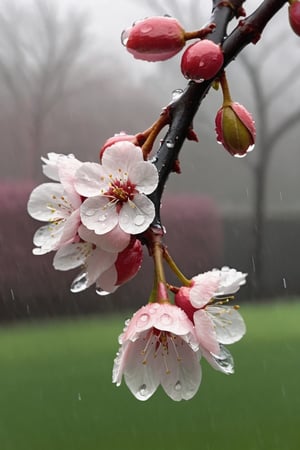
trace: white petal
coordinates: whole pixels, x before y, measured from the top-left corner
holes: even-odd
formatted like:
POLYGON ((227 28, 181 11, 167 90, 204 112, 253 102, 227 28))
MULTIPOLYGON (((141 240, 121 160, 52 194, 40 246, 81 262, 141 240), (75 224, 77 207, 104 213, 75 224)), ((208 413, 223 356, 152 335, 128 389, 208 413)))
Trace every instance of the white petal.
POLYGON ((67 200, 64 196, 64 190, 61 184, 57 183, 45 183, 36 187, 32 192, 29 199, 27 207, 28 208, 28 212, 33 218, 38 220, 43 221, 51 222, 61 218, 66 218, 71 210, 71 206, 67 202, 67 200))
POLYGON ((160 375, 159 358, 155 358, 154 355, 156 339, 153 333, 149 338, 147 331, 140 335, 139 339, 134 342, 130 342, 124 355, 124 376, 126 384, 136 398, 140 400, 144 401, 151 397, 156 390, 160 382, 159 375, 160 375), (148 345, 149 353, 145 355, 146 344, 148 345))
POLYGON ((76 172, 82 164, 80 161, 75 158, 62 158, 59 163, 59 169, 58 167, 59 177, 60 181, 67 195, 68 199, 72 205, 74 209, 78 209, 82 201, 80 196, 77 192, 74 185, 75 181, 75 174, 76 172))
POLYGON ((231 344, 240 340, 244 335, 246 331, 246 326, 244 321, 242 317, 238 311, 234 307, 230 306, 216 306, 207 306, 206 310, 210 317, 214 325, 217 340, 222 344, 231 344))
POLYGON ((85 263, 87 276, 88 280, 88 287, 94 283, 95 283, 99 276, 107 270, 113 265, 117 258, 117 253, 107 252, 99 248, 95 248, 92 252, 88 257, 85 263))
POLYGON ((219 285, 219 275, 213 271, 209 271, 211 272, 206 272, 193 277, 194 284, 191 288, 190 293, 190 300, 193 307, 197 308, 201 308, 205 306, 212 298, 214 296, 215 292, 219 285))
POLYGON ((153 192, 157 186, 158 182, 158 172, 155 166, 151 162, 147 161, 143 161, 134 165, 131 170, 129 176, 131 182, 136 185, 136 188, 140 193, 149 194, 153 192))
POLYGON ((126 174, 130 176, 131 168, 137 163, 143 161, 143 156, 141 148, 136 146, 128 141, 120 141, 106 149, 102 157, 102 162, 103 166, 107 172, 116 175, 121 176, 126 174))
POLYGON ((240 288, 240 287, 246 283, 246 278, 247 274, 240 272, 228 267, 224 267, 219 271, 217 270, 211 271, 216 273, 219 272, 220 281, 218 289, 216 295, 222 296, 236 293, 240 288))
POLYGON ((47 154, 48 159, 44 157, 41 157, 41 160, 45 163, 42 167, 42 168, 44 175, 53 180, 58 181, 59 181, 58 166, 57 162, 61 156, 66 156, 52 152, 51 152, 47 154))
POLYGON ((219 346, 216 335, 215 328, 213 322, 207 313, 203 310, 198 310, 194 313, 193 320, 194 318, 195 332, 198 340, 201 347, 212 353, 217 354, 219 353, 219 346))
POLYGON ((83 265, 87 257, 92 251, 92 245, 87 243, 75 243, 69 244, 59 249, 56 253, 53 261, 53 265, 55 269, 60 270, 64 270, 62 271, 73 269, 82 265, 83 265))
POLYGON ((109 181, 106 173, 101 165, 96 163, 87 162, 82 164, 80 168, 76 171, 75 178, 75 187, 78 193, 86 197, 97 196, 106 191, 109 187, 109 181))
POLYGON ((155 215, 155 210, 153 202, 144 195, 142 194, 136 194, 133 201, 129 201, 123 204, 119 214, 119 224, 121 228, 127 233, 132 234, 138 234, 143 232, 149 227, 153 220, 155 215))
POLYGON ((98 294, 102 295, 101 292, 103 291, 109 293, 111 293, 117 290, 118 286, 116 285, 118 276, 117 271, 114 264, 109 268, 109 269, 102 273, 96 282, 96 286, 97 290, 99 290, 98 294))
POLYGON ((210 353, 205 350, 201 350, 204 357, 209 363, 213 368, 219 371, 228 375, 234 373, 234 362, 233 358, 231 354, 226 347, 220 345, 220 352, 218 356, 214 355, 210 353))
POLYGON ((188 400, 194 396, 198 390, 201 382, 201 369, 199 361, 200 356, 199 352, 194 352, 179 336, 168 336, 168 346, 162 359, 166 360, 161 362, 161 363, 164 368, 161 374, 161 383, 163 388, 169 397, 175 401, 188 400))
POLYGON ((115 204, 111 203, 106 197, 101 196, 97 196, 86 199, 81 206, 80 211, 81 219, 83 224, 89 229, 95 231, 96 234, 104 234, 110 232, 118 223, 119 219, 115 204))
POLYGON ((34 245, 42 248, 38 249, 33 249, 33 253, 37 255, 40 254, 44 254, 59 248, 59 244, 63 233, 64 227, 64 222, 60 221, 53 224, 49 224, 39 228, 34 235, 33 240, 34 245))
POLYGON ((126 248, 129 244, 130 240, 130 235, 121 230, 118 224, 109 232, 102 235, 96 234, 94 231, 90 230, 83 225, 81 225, 79 229, 79 234, 82 239, 88 242, 92 242, 93 243, 104 250, 111 252, 120 252, 126 248))

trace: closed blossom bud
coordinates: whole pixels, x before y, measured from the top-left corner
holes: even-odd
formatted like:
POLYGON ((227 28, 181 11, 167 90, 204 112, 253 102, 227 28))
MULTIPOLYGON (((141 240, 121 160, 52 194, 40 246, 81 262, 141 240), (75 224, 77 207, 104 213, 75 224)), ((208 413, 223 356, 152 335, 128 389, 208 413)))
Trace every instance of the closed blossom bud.
POLYGON ((121 285, 125 283, 134 277, 140 268, 142 263, 143 255, 141 242, 137 239, 133 239, 129 245, 126 249, 119 253, 117 259, 115 263, 115 267, 117 272, 117 278, 116 285, 121 285))
POLYGON ((300 1, 296 0, 298 1, 292 1, 290 5, 289 6, 289 21, 292 28, 295 33, 299 36, 300 36, 300 1))
POLYGON ((233 156, 242 157, 246 155, 246 153, 252 150, 254 146, 256 133, 254 121, 251 115, 243 106, 236 102, 231 102, 222 106, 217 113, 215 121, 217 137, 217 141, 222 144, 227 151, 233 156))
POLYGON ((183 53, 181 61, 181 71, 186 78, 198 82, 214 77, 220 70, 224 61, 223 53, 221 47, 210 40, 204 39, 189 46, 183 53))
POLYGON ((101 147, 100 152, 100 162, 101 162, 104 151, 109 147, 121 141, 128 141, 138 146, 136 135, 129 135, 124 132, 119 132, 121 133, 116 134, 105 141, 104 145, 101 147))
POLYGON ((165 60, 170 58, 179 52, 185 46, 185 34, 184 30, 178 21, 174 18, 163 16, 154 17, 146 18, 137 22, 130 28, 124 30, 121 36, 122 43, 133 56, 137 59, 144 60, 152 62, 165 60))

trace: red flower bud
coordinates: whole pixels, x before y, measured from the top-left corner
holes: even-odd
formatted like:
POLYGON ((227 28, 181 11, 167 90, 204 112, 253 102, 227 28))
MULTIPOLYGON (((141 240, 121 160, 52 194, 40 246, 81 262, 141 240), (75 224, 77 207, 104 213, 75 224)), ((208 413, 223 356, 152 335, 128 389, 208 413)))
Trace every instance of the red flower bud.
POLYGON ((289 10, 289 21, 292 28, 295 33, 299 36, 300 36, 300 1, 292 1, 294 2, 290 4, 289 7, 288 12, 289 10))
POLYGON ((121 285, 125 283, 134 277, 140 268, 142 263, 143 255, 141 242, 137 239, 133 239, 127 248, 120 253, 118 255, 115 265, 117 272, 118 277, 117 280, 116 285, 121 285))
POLYGON ((222 144, 227 151, 233 156, 242 157, 247 153, 253 149, 255 142, 256 131, 254 122, 251 115, 243 106, 236 102, 231 102, 230 104, 224 105, 221 107, 217 113, 215 121, 217 137, 218 142, 222 144))
POLYGON ((128 141, 133 143, 133 144, 138 146, 138 143, 135 135, 128 135, 124 132, 120 132, 119 134, 115 134, 115 135, 106 140, 100 151, 99 158, 100 156, 100 162, 101 162, 104 151, 109 147, 114 144, 121 141, 128 141))
POLYGON ((162 61, 172 57, 180 51, 185 46, 185 34, 184 30, 177 20, 173 18, 162 16, 152 17, 136 22, 131 28, 124 30, 121 36, 122 43, 133 56, 137 59, 149 61, 162 61))
POLYGON ((204 39, 189 46, 183 53, 181 61, 181 71, 186 78, 199 82, 214 77, 218 73, 222 66, 224 61, 223 53, 221 47, 209 40, 204 39))

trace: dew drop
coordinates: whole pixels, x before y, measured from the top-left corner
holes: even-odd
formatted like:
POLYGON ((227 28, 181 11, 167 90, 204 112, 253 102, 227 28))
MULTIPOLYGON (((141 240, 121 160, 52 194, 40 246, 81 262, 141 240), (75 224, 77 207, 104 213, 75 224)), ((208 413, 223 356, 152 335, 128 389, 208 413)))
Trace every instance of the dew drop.
POLYGON ((176 391, 181 391, 182 387, 182 385, 180 381, 178 380, 175 385, 174 388, 176 391))
POLYGON ((89 217, 94 216, 96 213, 96 209, 94 209, 90 208, 92 209, 88 209, 85 211, 85 215, 89 217))
POLYGON ((107 219, 108 215, 106 212, 105 214, 103 214, 98 217, 98 221, 101 222, 103 222, 107 219))
POLYGON ((147 388, 146 384, 142 384, 139 388, 138 392, 141 396, 145 396, 147 393, 147 388))
POLYGON ((254 149, 255 148, 255 144, 252 145, 248 147, 250 148, 247 149, 247 153, 252 152, 254 149))
POLYGON ((170 141, 166 141, 166 146, 169 148, 174 148, 175 145, 174 142, 170 141))
POLYGON ((95 291, 97 295, 104 296, 106 296, 110 294, 110 292, 106 291, 99 287, 97 287, 95 291))
POLYGON ((183 93, 183 90, 181 89, 175 89, 174 91, 173 89, 172 96, 172 101, 175 101, 179 99, 183 93))
POLYGON ((233 156, 236 158, 242 159, 242 158, 246 157, 247 153, 243 153, 245 154, 234 154, 233 156))
POLYGON ((200 61, 199 66, 200 67, 204 67, 205 66, 205 62, 204 61, 200 61))
POLYGON ((140 27, 140 32, 144 34, 147 34, 151 32, 153 28, 152 25, 148 24, 145 24, 140 27))
POLYGON ((126 29, 122 31, 121 36, 121 41, 122 45, 126 47, 129 37, 130 31, 132 29, 128 28, 130 29, 126 29))
POLYGON ((82 272, 74 279, 71 285, 71 287, 70 289, 72 293, 77 293, 87 289, 88 285, 88 277, 86 272, 82 272))
POLYGON ((168 314, 164 313, 166 314, 163 314, 160 318, 161 323, 165 325, 168 325, 172 323, 172 317, 168 314))
POLYGON ((137 215, 134 219, 134 224, 138 226, 139 226, 143 225, 145 221, 145 217, 142 215, 137 215))
POLYGON ((143 314, 138 318, 137 322, 137 326, 142 327, 143 327, 149 322, 150 318, 149 314, 143 313, 145 314, 143 314))

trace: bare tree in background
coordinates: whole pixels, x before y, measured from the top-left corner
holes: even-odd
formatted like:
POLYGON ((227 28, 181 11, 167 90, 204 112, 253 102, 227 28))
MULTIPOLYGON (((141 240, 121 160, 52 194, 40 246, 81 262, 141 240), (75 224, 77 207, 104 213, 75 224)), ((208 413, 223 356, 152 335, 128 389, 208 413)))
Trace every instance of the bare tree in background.
POLYGON ((16 130, 14 134, 16 141, 17 151, 21 153, 27 146, 29 154, 26 160, 28 164, 27 173, 30 178, 36 177, 36 172, 39 165, 39 157, 43 151, 43 133, 47 117, 56 104, 68 95, 74 87, 75 72, 80 77, 80 64, 86 41, 86 18, 78 11, 68 11, 67 14, 62 15, 53 2, 45 0, 35 0, 30 8, 27 6, 23 8, 15 2, 7 1, 2 3, 0 15, 0 37, 1 41, 0 64, 0 78, 12 98, 16 114, 15 124, 16 130), (20 132, 26 121, 26 132, 20 132))
MULTIPOLYGON (((264 296, 264 256, 266 212, 266 197, 268 182, 268 172, 274 151, 281 137, 288 132, 300 122, 300 111, 299 107, 284 116, 280 121, 278 125, 274 126, 274 102, 278 100, 278 95, 284 99, 290 89, 296 90, 295 84, 299 86, 299 77, 294 77, 300 70, 300 62, 295 60, 294 64, 289 63, 286 74, 279 68, 276 73, 277 82, 269 91, 265 88, 269 80, 263 72, 265 60, 272 55, 273 50, 278 51, 278 47, 285 44, 287 49, 289 37, 294 36, 285 30, 282 34, 277 32, 268 49, 265 41, 263 49, 260 53, 256 52, 254 60, 246 53, 239 54, 239 60, 246 70, 246 74, 252 87, 256 112, 256 122, 258 126, 256 144, 256 159, 247 160, 247 166, 253 175, 253 221, 252 225, 253 235, 252 253, 253 271, 250 282, 252 283, 252 296, 258 298, 264 296)), ((195 19, 201 20, 202 14, 202 7, 200 3, 187 2, 185 6, 174 0, 166 0, 164 3, 171 14, 190 27, 195 27, 195 19)), ((162 2, 155 0, 149 0, 149 4, 155 13, 163 14, 166 9, 162 7, 162 2)))

